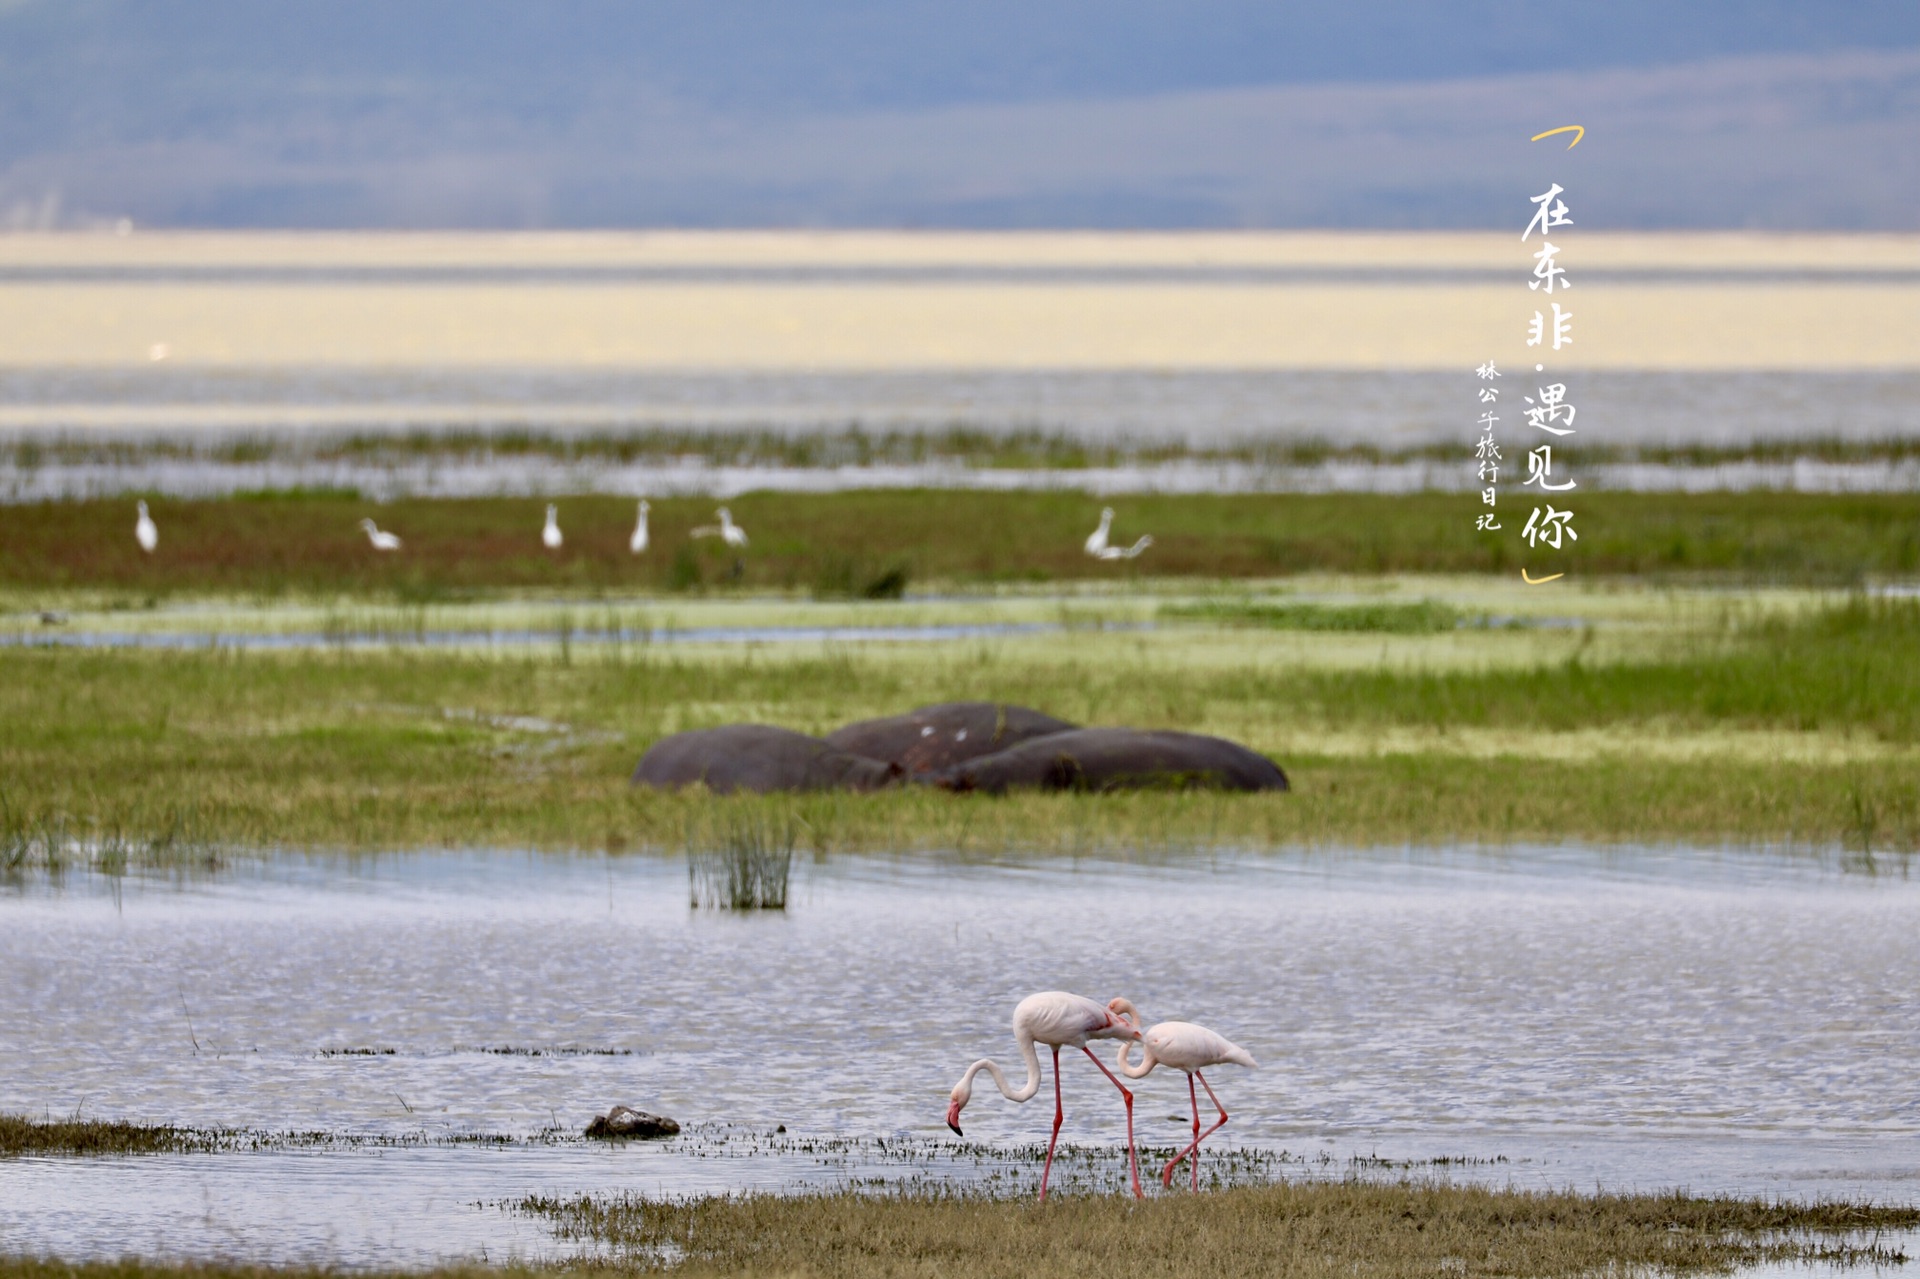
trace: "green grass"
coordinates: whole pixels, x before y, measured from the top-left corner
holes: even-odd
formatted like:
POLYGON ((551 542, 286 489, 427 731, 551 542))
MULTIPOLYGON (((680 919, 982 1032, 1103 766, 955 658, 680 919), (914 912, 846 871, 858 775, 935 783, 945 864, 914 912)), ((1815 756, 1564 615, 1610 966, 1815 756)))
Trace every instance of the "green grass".
POLYGON ((1410 603, 1385 602, 1351 605, 1275 602, 1239 599, 1218 599, 1160 606, 1156 615, 1161 618, 1286 630, 1402 634, 1430 634, 1454 629, 1462 621, 1460 611, 1447 604, 1426 600, 1410 603))
POLYGON ((1783 843, 1880 851, 1920 848, 1920 601, 1854 599, 1810 612, 1728 609, 1646 633, 1459 631, 1428 635, 1254 633, 1193 627, 933 644, 770 648, 579 647, 475 653, 427 649, 289 652, 0 650, 0 866, 206 862, 249 847, 386 848, 458 844, 601 849, 727 849, 742 829, 792 830, 798 850, 926 848, 970 852, 1545 840, 1783 843), (1293 794, 956 797, 929 790, 733 799, 629 789, 625 780, 643 749, 664 733, 751 718, 817 733, 852 720, 955 697, 988 697, 1038 706, 1079 722, 1168 727, 1235 737, 1278 758, 1296 786, 1293 794))
POLYGON ((358 594, 414 600, 452 599, 512 589, 591 595, 776 589, 832 596, 892 595, 911 583, 975 584, 1133 580, 1137 577, 1257 578, 1306 572, 1502 574, 1555 571, 1668 579, 1839 584, 1920 571, 1920 495, 1692 494, 1593 493, 1577 502, 1580 542, 1566 555, 1527 551, 1511 528, 1503 536, 1475 533, 1470 495, 1137 496, 1120 499, 1116 537, 1152 532, 1156 545, 1141 559, 1110 564, 1085 557, 1080 545, 1097 520, 1101 500, 1074 493, 873 491, 824 495, 754 493, 728 503, 753 541, 738 557, 712 539, 690 543, 687 531, 712 520, 712 500, 658 499, 653 510, 654 550, 638 558, 627 551, 634 507, 622 498, 576 497, 559 501, 566 545, 550 554, 538 542, 544 503, 530 499, 402 500, 383 506, 333 492, 280 493, 254 500, 150 500, 162 542, 151 558, 134 546, 132 500, 62 502, 0 508, 0 590, 106 590, 136 601, 187 592, 358 594), (405 538, 403 551, 374 554, 357 525, 367 515, 405 538))
POLYGON ((664 1202, 634 1198, 526 1201, 526 1208, 552 1218, 567 1234, 605 1244, 638 1268, 691 1274, 959 1275, 1014 1279, 1040 1274, 1137 1272, 1216 1279, 1277 1275, 1339 1279, 1427 1279, 1431 1276, 1569 1276, 1657 1269, 1665 1273, 1728 1272, 1740 1266, 1810 1260, 1886 1264, 1893 1259, 1858 1232, 1920 1224, 1920 1210, 1784 1204, 1678 1195, 1586 1195, 1415 1184, 1388 1185, 1293 1183, 1133 1202, 1121 1197, 1063 1197, 1042 1206, 962 1195, 877 1196, 848 1193, 793 1197, 747 1196, 664 1202))

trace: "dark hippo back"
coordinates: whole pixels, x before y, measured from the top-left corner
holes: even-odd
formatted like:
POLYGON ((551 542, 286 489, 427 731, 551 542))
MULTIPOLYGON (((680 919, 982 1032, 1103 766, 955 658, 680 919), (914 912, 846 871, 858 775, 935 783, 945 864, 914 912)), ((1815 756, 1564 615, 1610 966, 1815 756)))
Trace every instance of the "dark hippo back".
POLYGON ((642 757, 631 779, 632 784, 669 788, 702 783, 716 793, 835 789, 870 790, 889 784, 901 774, 897 767, 837 749, 820 739, 777 727, 743 724, 673 734, 656 742, 642 757))
POLYGON ((852 723, 825 737, 826 743, 843 750, 898 765, 911 774, 931 773, 1035 738, 1073 729, 1074 725, 1025 707, 989 702, 953 702, 921 707, 906 714, 852 723))
POLYGON ((1120 728, 1077 729, 1029 740, 1002 751, 950 767, 928 780, 947 789, 997 794, 1013 788, 1102 791, 1163 786, 1212 788, 1243 791, 1288 790, 1286 775, 1269 759, 1239 744, 1213 737, 1170 731, 1144 731, 1120 728))

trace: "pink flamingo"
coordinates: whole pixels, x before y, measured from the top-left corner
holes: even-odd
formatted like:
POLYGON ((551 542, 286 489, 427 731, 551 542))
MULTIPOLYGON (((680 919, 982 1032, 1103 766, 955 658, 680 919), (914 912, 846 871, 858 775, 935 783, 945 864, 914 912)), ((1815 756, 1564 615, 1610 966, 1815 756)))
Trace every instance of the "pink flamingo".
POLYGON ((1142 1198, 1133 1123, 1133 1094, 1086 1046, 1092 1039, 1140 1040, 1141 1032, 1106 1006, 1086 997, 1052 990, 1027 996, 1015 1007, 1011 1025, 1027 1070, 1026 1083, 1016 1091, 995 1061, 983 1058, 971 1064, 951 1092, 946 1122, 957 1135, 962 1135, 959 1116, 971 1097, 973 1078, 982 1070, 989 1072, 1005 1098, 1021 1104, 1037 1095, 1042 1072, 1035 1044, 1047 1044, 1053 1053, 1056 1108, 1040 1190, 1041 1203, 1045 1200, 1055 1148, 1064 1117, 1061 1094, 1059 1056, 1062 1047, 1079 1047, 1121 1093, 1126 1108, 1130 1163, 1134 1195, 1142 1198))
MULTIPOLYGON (((1161 1063, 1187 1073, 1192 1107, 1194 1141, 1165 1165, 1161 1177, 1163 1187, 1169 1187, 1174 1167, 1191 1155, 1192 1187, 1199 1190, 1198 1145, 1227 1123, 1229 1116, 1201 1072, 1203 1068, 1230 1062, 1253 1069, 1257 1064, 1248 1052, 1208 1028, 1187 1022, 1169 1021, 1155 1024, 1139 1036, 1143 1045, 1143 1062, 1137 1069, 1130 1064, 1131 1041, 1122 1042, 1117 1063, 1122 1074, 1131 1079, 1142 1079, 1161 1063), (1218 1121, 1203 1134, 1194 1082, 1196 1077, 1218 1111, 1218 1121)), ((1141 1023, 1140 1013, 1128 999, 1116 998, 1107 1007, 1137 1028, 1141 1023)))

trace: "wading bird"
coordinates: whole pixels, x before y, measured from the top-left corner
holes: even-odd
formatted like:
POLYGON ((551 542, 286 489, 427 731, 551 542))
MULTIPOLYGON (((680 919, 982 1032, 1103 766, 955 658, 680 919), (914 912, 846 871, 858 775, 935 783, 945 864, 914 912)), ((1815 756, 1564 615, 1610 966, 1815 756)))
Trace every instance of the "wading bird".
POLYGON ((1112 507, 1106 507, 1102 511, 1098 528, 1085 539, 1084 548, 1085 552, 1089 557, 1102 558, 1109 547, 1109 530, 1115 513, 1112 507))
POLYGON ((1011 1025, 1028 1073, 1024 1086, 1014 1089, 998 1064, 986 1058, 973 1062, 951 1092, 946 1122, 957 1135, 963 1135, 959 1122, 961 1112, 970 1100, 974 1075, 985 1069, 1007 1099, 1022 1104, 1037 1095, 1042 1071, 1035 1044, 1045 1044, 1052 1049, 1056 1107, 1040 1189, 1040 1201, 1045 1200, 1055 1148, 1064 1116, 1061 1093, 1059 1056, 1061 1047, 1079 1047, 1121 1093, 1126 1108, 1130 1167, 1134 1194, 1141 1197, 1133 1124, 1133 1093, 1093 1055, 1087 1044, 1092 1039, 1139 1040, 1137 1021, 1131 1024, 1109 1007, 1075 994, 1050 990, 1027 996, 1015 1008, 1011 1025))
MULTIPOLYGON (((1117 1061, 1122 1074, 1131 1079, 1143 1079, 1159 1064, 1181 1070, 1188 1075, 1193 1119, 1193 1142, 1166 1164, 1161 1174, 1162 1186, 1170 1186, 1172 1172, 1182 1160, 1191 1156, 1192 1187, 1199 1190, 1198 1149, 1205 1136, 1210 1136, 1228 1121, 1228 1114, 1201 1072, 1206 1067, 1229 1063, 1254 1068, 1256 1064, 1250 1053, 1209 1029, 1189 1022, 1167 1021, 1146 1029, 1139 1037, 1143 1047, 1143 1062, 1137 1069, 1129 1063, 1132 1040, 1122 1041, 1117 1061), (1205 1088, 1218 1112, 1218 1120, 1205 1134, 1201 1133, 1195 1078, 1205 1088)), ((1107 1008, 1136 1029, 1142 1024, 1139 1012, 1128 999, 1115 998, 1107 1008)))
POLYGON ((541 536, 542 543, 548 550, 558 550, 563 544, 563 536, 557 521, 557 507, 549 503, 546 508, 546 520, 541 536))
POLYGON ((648 513, 650 509, 648 501, 642 500, 638 502, 637 522, 630 539, 630 552, 634 554, 644 553, 649 547, 648 513))
POLYGON ((136 541, 143 551, 150 554, 156 549, 158 540, 157 527, 149 514, 147 504, 142 500, 137 503, 138 515, 135 530, 136 541))
POLYGON ((1085 553, 1092 558, 1109 561, 1124 558, 1135 558, 1154 543, 1151 535, 1144 535, 1128 548, 1114 547, 1109 544, 1109 533, 1114 514, 1113 508, 1107 507, 1102 510, 1099 526, 1084 542, 1085 553))
POLYGON ((395 551, 401 548, 401 539, 393 533, 379 530, 372 519, 366 518, 360 521, 360 526, 365 530, 374 549, 383 552, 395 551))
POLYGON ((748 537, 741 528, 733 522, 729 509, 723 506, 717 509, 716 514, 719 520, 718 525, 700 526, 691 530, 690 536, 696 538, 712 536, 719 536, 728 546, 739 548, 748 545, 748 537))

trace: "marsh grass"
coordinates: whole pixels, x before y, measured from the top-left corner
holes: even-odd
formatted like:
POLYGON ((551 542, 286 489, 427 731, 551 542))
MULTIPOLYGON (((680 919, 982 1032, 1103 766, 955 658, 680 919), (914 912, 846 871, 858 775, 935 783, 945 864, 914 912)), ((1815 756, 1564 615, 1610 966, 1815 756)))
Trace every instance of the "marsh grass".
POLYGON ((690 823, 695 826, 719 827, 718 836, 690 833, 687 851, 691 907, 740 911, 785 910, 794 851, 799 835, 792 810, 746 808, 703 814, 709 821, 690 823))
POLYGON ((1161 605, 1155 615, 1160 618, 1206 622, 1218 625, 1250 626, 1281 630, 1401 634, 1432 634, 1455 629, 1462 620, 1461 611, 1439 601, 1381 602, 1347 605, 1223 598, 1161 605))
POLYGON ((225 1148, 221 1135, 164 1125, 147 1125, 118 1120, 54 1119, 34 1119, 23 1115, 0 1113, 0 1157, 61 1154, 87 1156, 195 1152, 225 1148))
MULTIPOLYGON (((156 598, 182 592, 347 594, 426 602, 526 587, 562 594, 768 590, 887 598, 913 582, 978 584, 1115 580, 1139 571, 1166 578, 1245 579, 1306 572, 1516 574, 1522 563, 1543 566, 1519 541, 1476 534, 1464 494, 1140 495, 1121 499, 1128 528, 1153 532, 1149 555, 1121 566, 1090 559, 1080 549, 1103 501, 1080 493, 877 490, 829 494, 747 493, 728 503, 755 540, 739 557, 688 543, 688 531, 713 519, 710 499, 659 498, 652 513, 655 551, 636 558, 627 547, 633 512, 625 499, 590 495, 559 499, 568 539, 562 552, 546 553, 537 539, 539 503, 530 499, 398 500, 381 506, 341 492, 287 493, 272 501, 148 499, 162 530, 161 551, 146 557, 133 545, 131 498, 0 507, 0 589, 99 589, 156 598), (406 539, 402 552, 371 553, 357 522, 370 514, 406 539), (912 548, 901 558, 876 559, 875 547, 912 548)), ((1839 584, 1920 571, 1920 494, 1715 493, 1676 495, 1596 492, 1582 500, 1579 551, 1562 565, 1588 575, 1625 574, 1657 579, 1839 584)))
POLYGON ((1443 1184, 1346 1182, 1298 1183, 1159 1197, 1140 1204, 1120 1196, 1058 1197, 1044 1206, 965 1193, 839 1194, 721 1197, 675 1202, 636 1198, 525 1199, 520 1207, 551 1219, 562 1237, 595 1241, 636 1269, 695 1274, 961 1275, 1013 1279, 1040 1274, 1135 1272, 1209 1279, 1278 1275, 1335 1279, 1429 1279, 1433 1276, 1570 1276, 1620 1272, 1725 1273, 1756 1264, 1819 1260, 1837 1264, 1893 1264, 1905 1258, 1867 1232, 1920 1225, 1920 1210, 1828 1204, 1805 1205, 1667 1194, 1603 1195, 1489 1189, 1443 1184))
MULTIPOLYGON (((447 463, 535 457, 559 462, 678 463, 695 460, 715 466, 817 468, 896 466, 947 463, 971 469, 1077 470, 1176 463, 1292 467, 1337 463, 1452 462, 1460 458, 1458 445, 1435 443, 1398 448, 1312 437, 1237 439, 1214 445, 1171 438, 1091 438, 1044 430, 934 429, 863 429, 792 431, 724 428, 560 431, 507 426, 491 430, 460 429, 330 433, 316 437, 258 433, 195 440, 189 437, 103 438, 81 434, 24 435, 0 442, 0 459, 28 471, 47 466, 106 465, 201 459, 237 464, 310 461, 412 466, 425 459, 447 463)), ((1920 443, 1911 438, 1854 439, 1833 435, 1713 443, 1582 445, 1567 452, 1575 464, 1648 463, 1695 467, 1797 461, 1895 464, 1920 457, 1920 443)))
MULTIPOLYGON (((1611 649, 1580 634, 1528 633, 1524 661, 1349 662, 1340 635, 1321 640, 1330 662, 1263 659, 1257 646, 1227 661, 1193 660, 1226 633, 1196 627, 1058 642, 690 651, 655 645, 479 654, 434 650, 100 652, 0 650, 0 868, 206 864, 246 847, 383 848, 447 845, 716 851, 745 838, 804 851, 922 849, 963 854, 1571 840, 1786 844, 1898 854, 1920 846, 1920 601, 1855 597, 1807 614, 1731 610, 1701 625, 1611 649), (848 721, 954 697, 996 697, 1089 723, 1131 723, 1232 736, 1276 755, 1295 786, 1287 795, 1188 794, 955 796, 913 787, 872 794, 714 797, 628 787, 633 761, 665 732, 754 719, 817 733, 848 721)), ((1512 644, 1501 632, 1367 638, 1367 644, 1512 644)))

